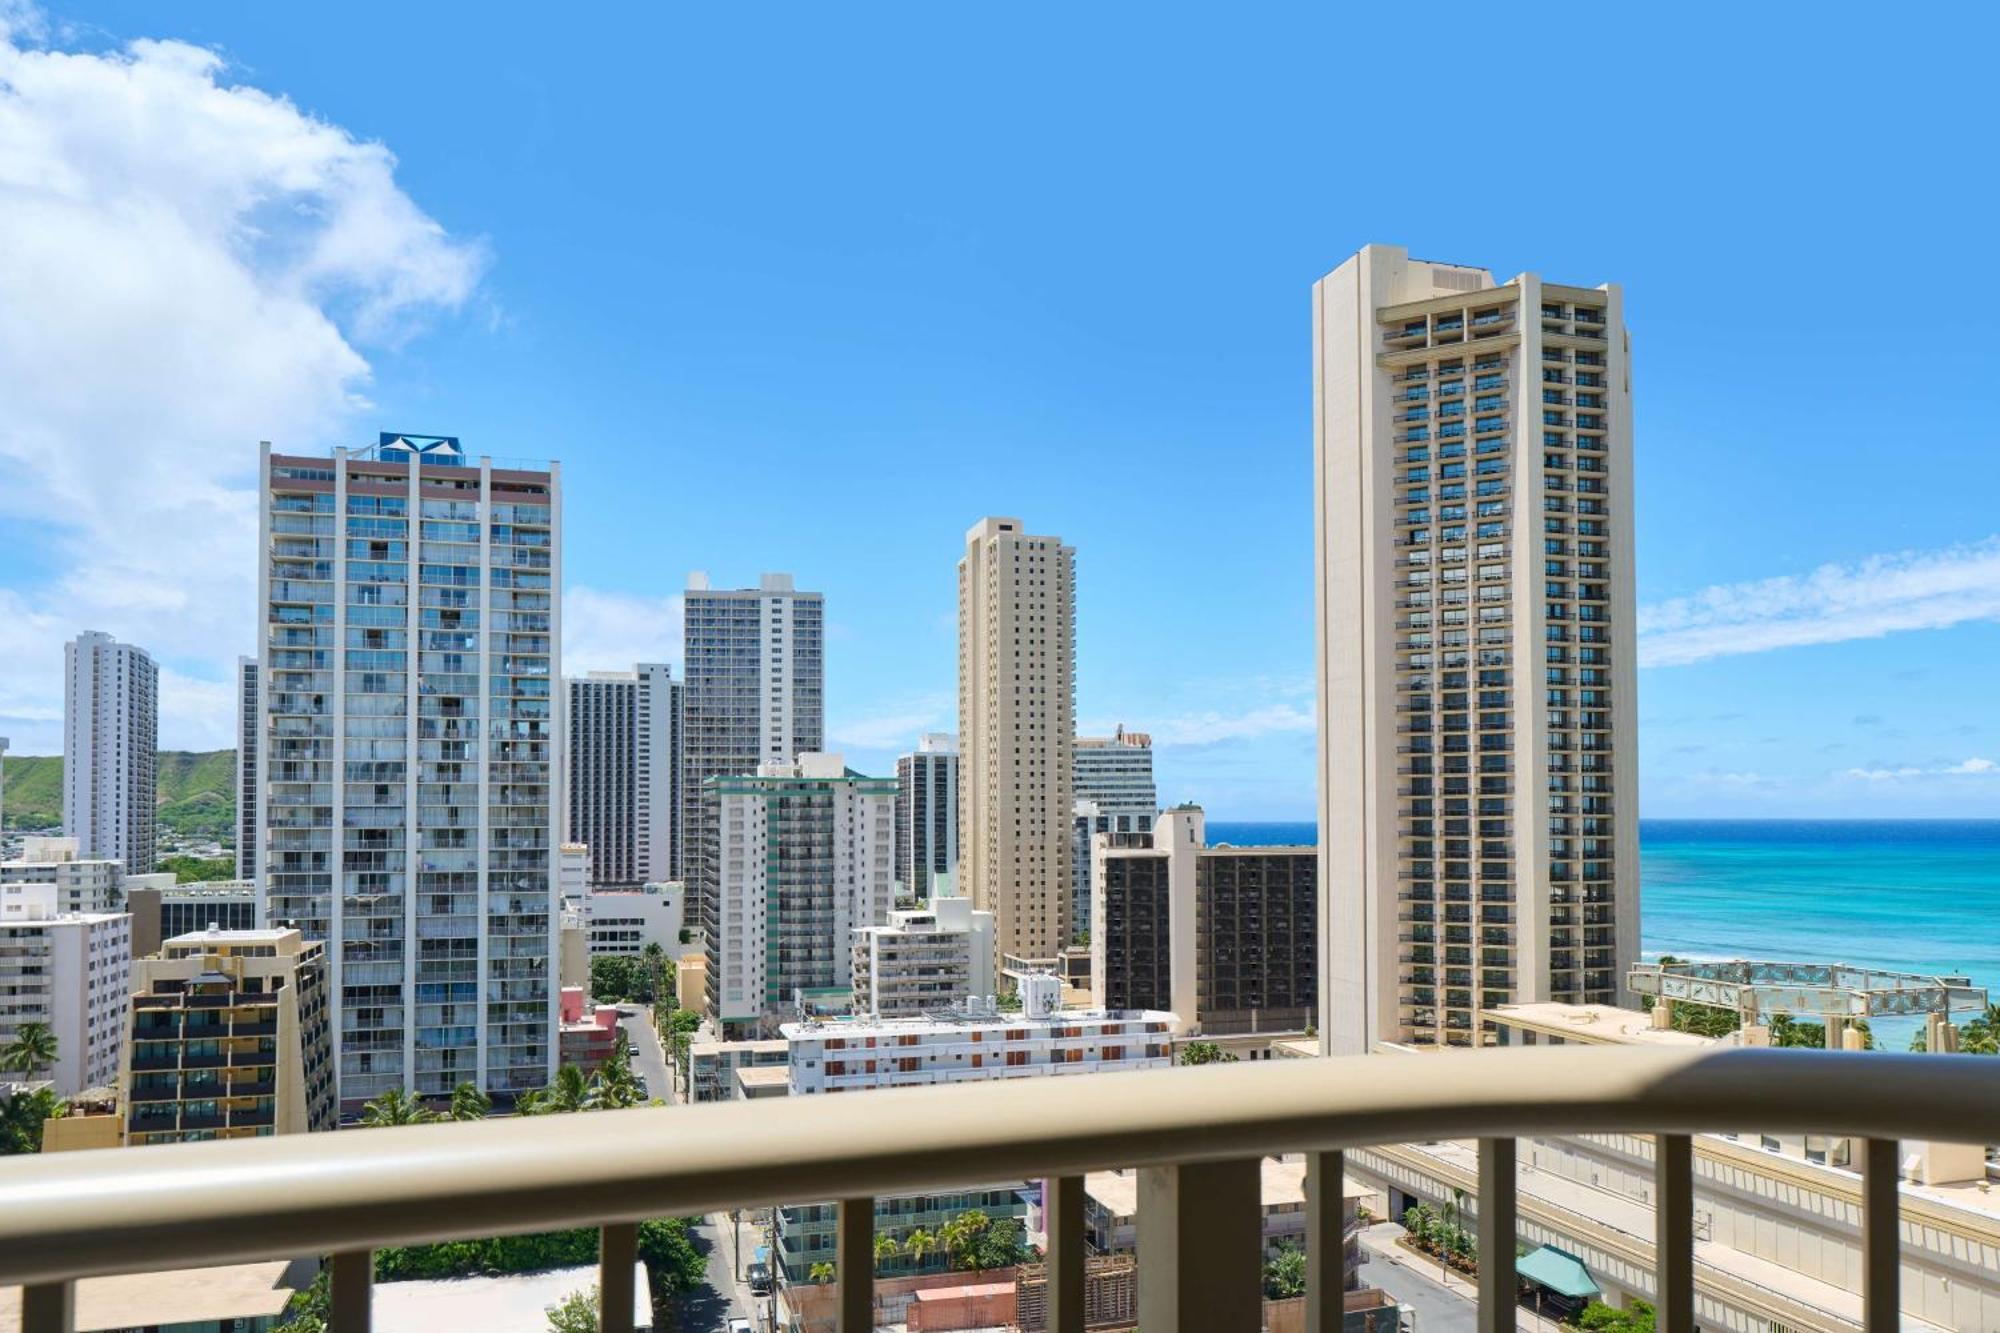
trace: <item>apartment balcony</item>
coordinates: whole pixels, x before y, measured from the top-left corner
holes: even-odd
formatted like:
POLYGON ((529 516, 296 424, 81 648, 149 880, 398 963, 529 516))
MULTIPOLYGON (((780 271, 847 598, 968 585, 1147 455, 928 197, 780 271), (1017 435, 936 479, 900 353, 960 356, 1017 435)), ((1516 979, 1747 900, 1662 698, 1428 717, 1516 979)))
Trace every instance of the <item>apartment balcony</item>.
MULTIPOLYGON (((70 1329, 78 1278, 330 1254, 334 1329, 368 1327, 373 1249, 566 1227, 587 1221, 600 1225, 605 1330, 629 1330, 636 1225, 641 1219, 834 1199, 839 1329, 873 1328, 874 1197, 948 1190, 970 1180, 1048 1180, 1050 1328, 1083 1330, 1085 1281, 1083 1176, 1090 1171, 1147 1167, 1139 1197, 1139 1324, 1150 1333, 1250 1333, 1262 1324, 1260 1162, 1266 1154, 1307 1154, 1308 1328, 1339 1327, 1345 1222, 1340 1190, 1347 1149, 1467 1138, 1478 1141, 1474 1215, 1480 1254, 1517 1253, 1517 1138, 1588 1134, 1655 1134, 1653 1288, 1660 1330, 1694 1327, 1694 1133, 1743 1129, 1859 1138, 1863 1328, 1897 1328, 1900 1306, 1899 1140, 1979 1141, 1987 1126, 1980 1109, 2000 1103, 2000 1062, 1974 1057, 1759 1050, 1659 1051, 1533 1048, 1430 1055, 1287 1061, 875 1092, 862 1102, 816 1098, 157 1146, 143 1153, 85 1153, 17 1158, 0 1166, 0 1284, 24 1284, 24 1333, 70 1329)), ((1516 1280, 1511 1263, 1481 1266, 1479 1329, 1516 1327, 1516 1280)), ((1468 1014, 1445 1014, 1445 1044, 1473 1042, 1468 1014)))

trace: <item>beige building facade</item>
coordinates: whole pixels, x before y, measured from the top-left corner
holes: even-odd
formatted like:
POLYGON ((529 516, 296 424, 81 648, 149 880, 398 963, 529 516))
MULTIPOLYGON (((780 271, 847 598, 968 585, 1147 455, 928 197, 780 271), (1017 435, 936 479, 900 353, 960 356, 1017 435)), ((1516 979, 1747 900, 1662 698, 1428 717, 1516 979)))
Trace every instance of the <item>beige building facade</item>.
POLYGON ((975 908, 994 913, 999 954, 1028 959, 1051 959, 1071 940, 1071 864, 1069 845, 1073 791, 1075 594, 1074 550, 1056 537, 1030 535, 1017 518, 989 517, 970 528, 959 570, 960 871, 975 908))
POLYGON ((1362 1053, 1385 1041, 1430 1046, 1478 1044, 1485 1010, 1518 1002, 1616 1003, 1636 952, 1639 914, 1629 361, 1620 288, 1564 286, 1524 273, 1501 284, 1485 269, 1413 260, 1399 247, 1370 245, 1317 283, 1313 290, 1321 865, 1320 1034, 1329 1054, 1362 1053))

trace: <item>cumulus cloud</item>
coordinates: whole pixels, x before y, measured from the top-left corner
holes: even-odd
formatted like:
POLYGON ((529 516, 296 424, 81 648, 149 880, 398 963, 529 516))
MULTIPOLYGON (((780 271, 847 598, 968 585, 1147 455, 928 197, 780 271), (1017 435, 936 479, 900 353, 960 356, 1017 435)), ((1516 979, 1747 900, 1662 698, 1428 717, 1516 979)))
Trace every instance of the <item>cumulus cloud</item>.
POLYGON ((231 82, 217 53, 181 42, 140 40, 101 54, 46 47, 40 15, 12 0, 0 0, 0 518, 29 559, 11 563, 0 598, 0 725, 13 729, 17 750, 50 749, 59 734, 62 641, 85 628, 106 630, 181 668, 163 680, 163 744, 222 745, 231 737, 227 690, 235 654, 254 648, 256 441, 311 449, 354 438, 370 370, 361 346, 392 345, 472 296, 487 258, 481 245, 451 237, 396 186, 394 155, 267 92, 231 82))
POLYGON ((2000 764, 1984 757, 1971 757, 1954 764, 1925 767, 1913 765, 1849 768, 1842 776, 1872 782, 1879 782, 1939 776, 1982 776, 2000 773, 2000 764))
POLYGON ((919 737, 926 732, 949 732, 955 729, 957 702, 955 693, 938 692, 893 703, 862 717, 829 719, 830 744, 841 750, 900 753, 913 750, 919 737))
POLYGON ((1788 647, 1875 638, 1902 631, 1945 628, 1970 621, 2000 619, 2000 537, 1931 551, 1908 551, 1878 555, 1852 565, 1826 564, 1808 574, 1713 586, 1693 595, 1643 607, 1639 615, 1639 665, 1670 666, 1788 647))
POLYGON ((563 670, 566 675, 580 675, 592 670, 629 670, 637 663, 665 662, 673 666, 677 680, 682 675, 684 598, 679 594, 656 597, 572 585, 563 594, 563 670))

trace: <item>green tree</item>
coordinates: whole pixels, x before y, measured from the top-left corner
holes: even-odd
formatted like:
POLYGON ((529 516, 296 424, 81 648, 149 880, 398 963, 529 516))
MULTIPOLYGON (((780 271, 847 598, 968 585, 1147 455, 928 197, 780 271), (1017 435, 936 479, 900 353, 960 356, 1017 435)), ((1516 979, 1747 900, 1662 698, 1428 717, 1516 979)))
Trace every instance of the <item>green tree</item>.
POLYGON ((1655 1333, 1656 1319, 1654 1307, 1644 1301, 1634 1300, 1630 1307, 1622 1310, 1593 1299, 1575 1318, 1575 1326, 1590 1333, 1655 1333))
POLYGON ((234 858, 199 858, 182 855, 175 855, 159 859, 157 866, 158 871, 174 873, 180 883, 207 882, 235 879, 236 871, 234 858))
POLYGON ((642 1100, 637 1077, 631 1068, 631 1049, 624 1033, 621 1029, 614 1036, 613 1050, 593 1079, 598 1109, 616 1109, 638 1105, 642 1100))
POLYGON ((1265 1297, 1272 1299, 1285 1299, 1305 1295, 1307 1272, 1307 1258, 1303 1248, 1288 1240, 1280 1242, 1274 1255, 1268 1259, 1264 1267, 1265 1297))
POLYGON ((937 1251, 940 1247, 940 1242, 935 1233, 923 1228, 916 1228, 909 1233, 904 1242, 904 1249, 916 1266, 921 1267, 926 1256, 937 1251))
POLYGON ((878 1273, 902 1252, 902 1247, 892 1235, 885 1233, 876 1233, 873 1244, 875 1266, 878 1273))
POLYGON ((651 999, 665 994, 664 971, 666 957, 664 949, 656 942, 649 941, 642 949, 640 955, 650 983, 650 993, 647 998, 651 999))
POLYGON ((287 1302, 280 1326, 290 1333, 327 1333, 331 1321, 330 1272, 323 1263, 311 1284, 295 1293, 287 1302))
POLYGON ((815 1285, 825 1285, 831 1282, 836 1274, 836 1267, 832 1262, 820 1261, 812 1264, 808 1270, 808 1279, 815 1285))
POLYGON ((558 1304, 545 1309, 549 1333, 597 1333, 599 1325, 599 1289, 594 1286, 588 1289, 571 1292, 558 1304))
POLYGON ((51 1027, 44 1022, 32 1021, 20 1025, 12 1041, 0 1050, 0 1070, 18 1073, 32 1080, 54 1067, 59 1055, 59 1042, 51 1027))
POLYGON ((655 990, 644 963, 639 957, 628 955, 606 955, 591 959, 590 969, 590 993, 598 1002, 611 1003, 632 1000, 649 1002, 654 998, 655 990))
POLYGON ((421 1100, 411 1097, 401 1089, 392 1088, 364 1105, 360 1124, 366 1127, 381 1127, 428 1123, 438 1118, 421 1100))
POLYGON ((1187 1066, 1238 1062, 1237 1056, 1220 1048, 1216 1043, 1208 1041, 1194 1041, 1182 1045, 1178 1051, 1178 1063, 1187 1066))
POLYGON ((45 1087, 0 1099, 0 1156, 39 1153, 42 1145, 43 1128, 47 1120, 62 1118, 67 1112, 67 1103, 55 1095, 51 1089, 45 1087))
POLYGON ((558 1068, 555 1080, 544 1089, 525 1094, 517 1101, 516 1110, 521 1115, 561 1114, 599 1109, 598 1091, 589 1078, 579 1066, 565 1063, 558 1068))
POLYGON ((472 1080, 464 1080, 455 1085, 445 1118, 454 1121, 470 1121, 484 1119, 490 1112, 492 1103, 490 1098, 472 1080))

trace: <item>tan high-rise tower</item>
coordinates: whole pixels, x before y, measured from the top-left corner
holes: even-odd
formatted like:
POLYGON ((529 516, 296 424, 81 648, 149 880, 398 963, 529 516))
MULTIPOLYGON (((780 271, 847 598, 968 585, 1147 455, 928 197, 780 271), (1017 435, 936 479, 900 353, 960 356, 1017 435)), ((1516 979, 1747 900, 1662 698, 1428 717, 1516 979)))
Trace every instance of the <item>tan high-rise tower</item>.
POLYGON ((1524 273, 1501 285, 1484 269, 1413 260, 1400 247, 1368 246, 1314 286, 1321 890, 1320 1031, 1328 1053, 1364 1052, 1381 1042, 1479 1044, 1485 1008, 1528 1001, 1617 1002, 1637 950, 1639 911, 1629 355, 1618 286, 1567 287, 1524 273))
POLYGON ((1074 719, 1074 550, 1055 537, 1026 535, 1020 519, 992 517, 970 528, 959 574, 960 871, 975 908, 994 913, 999 954, 1034 959, 1051 959, 1070 940, 1070 869, 1068 842, 1071 816, 1074 719))

